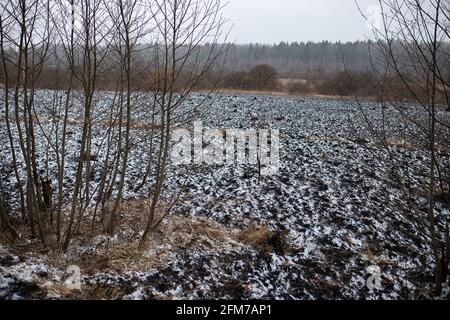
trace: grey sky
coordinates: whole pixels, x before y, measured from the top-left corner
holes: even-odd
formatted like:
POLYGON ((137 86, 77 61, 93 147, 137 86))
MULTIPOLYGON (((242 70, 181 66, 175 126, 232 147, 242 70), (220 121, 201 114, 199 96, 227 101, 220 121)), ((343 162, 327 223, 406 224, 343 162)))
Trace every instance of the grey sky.
MULTIPOLYGON (((224 14, 234 26, 229 39, 231 42, 244 43, 256 42, 272 44, 282 41, 290 42, 295 41, 320 41, 324 40, 335 41, 345 41, 362 40, 371 34, 364 19, 360 14, 354 0, 229 0, 230 2, 224 10, 224 14)), ((376 4, 378 0, 356 0, 365 13, 369 7, 376 4)))

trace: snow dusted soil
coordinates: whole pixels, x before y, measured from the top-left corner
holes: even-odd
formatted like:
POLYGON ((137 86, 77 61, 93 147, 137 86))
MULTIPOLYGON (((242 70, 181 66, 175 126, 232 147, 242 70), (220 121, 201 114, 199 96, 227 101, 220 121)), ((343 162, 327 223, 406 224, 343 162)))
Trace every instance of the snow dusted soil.
MULTIPOLYGON (((403 299, 428 298, 433 281, 433 269, 428 242, 416 225, 405 218, 405 195, 399 181, 394 178, 386 153, 374 138, 368 138, 368 128, 356 103, 323 98, 304 98, 240 95, 217 95, 208 100, 194 120, 202 120, 205 127, 247 129, 257 127, 279 129, 281 136, 281 167, 278 174, 258 179, 257 168, 250 166, 217 166, 171 167, 164 197, 170 199, 182 191, 179 203, 173 208, 173 214, 152 237, 147 251, 137 257, 130 247, 118 249, 124 240, 135 244, 141 229, 128 224, 121 226, 118 237, 108 240, 111 246, 117 245, 116 251, 106 251, 107 238, 100 235, 89 241, 75 241, 68 254, 56 257, 49 253, 31 253, 26 248, 37 244, 25 243, 14 247, 0 246, 0 299, 41 298, 175 299, 183 298, 192 299, 220 298, 229 299, 403 299), (251 225, 267 226, 273 234, 286 234, 284 246, 273 245, 268 248, 245 240, 242 236, 251 225), (81 269, 81 291, 66 289, 63 282, 68 276, 65 272, 68 265, 79 265, 81 269), (382 288, 367 287, 367 280, 373 275, 381 277, 382 288), (99 261, 94 269, 87 261, 99 261)), ((419 218, 426 222, 426 164, 430 158, 424 145, 411 145, 418 133, 402 122, 397 111, 385 110, 385 127, 380 126, 383 115, 382 108, 375 103, 362 104, 363 113, 376 122, 375 131, 388 137, 403 181, 411 193, 410 199, 418 209, 419 218)), ((137 127, 133 132, 133 147, 125 197, 132 202, 148 194, 146 187, 136 194, 133 190, 145 171, 145 162, 148 140, 137 127)), ((5 148, 0 148, 1 176, 7 189, 11 205, 18 201, 10 155, 5 148)), ((66 184, 69 196, 76 162, 75 146, 80 142, 80 126, 74 123, 70 127, 66 184)), ((93 179, 93 190, 99 181, 104 157, 104 128, 97 126, 94 131, 94 147, 99 157, 93 179)), ((437 201, 436 208, 439 222, 449 221, 449 210, 445 203, 437 201)), ((42 173, 47 174, 56 181, 56 166, 49 152, 49 168, 42 167, 42 173)), ((105 113, 111 98, 107 94, 98 101, 97 114, 105 113)), ((439 152, 439 161, 449 167, 449 151, 444 149, 439 152)), ((406 112, 420 121, 427 117, 411 107, 406 112)), ((45 137, 38 133, 39 150, 46 150, 45 137)), ((187 108, 205 97, 195 94, 187 104, 187 108)), ((132 214, 123 209, 123 221, 133 220, 132 214)), ((450 122, 449 113, 441 112, 441 121, 450 122)), ((0 129, 0 141, 7 142, 3 125, 0 129)), ((39 92, 43 99, 51 99, 51 92, 39 92)), ((449 139, 448 132, 442 132, 443 139, 449 139)), ((73 110, 72 119, 77 117, 77 110, 73 110)))

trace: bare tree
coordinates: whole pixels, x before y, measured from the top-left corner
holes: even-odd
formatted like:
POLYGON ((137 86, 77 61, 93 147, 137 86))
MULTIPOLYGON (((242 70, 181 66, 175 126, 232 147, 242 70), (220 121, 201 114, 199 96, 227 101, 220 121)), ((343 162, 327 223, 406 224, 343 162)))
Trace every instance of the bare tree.
POLYGON ((278 85, 278 73, 274 68, 269 65, 264 64, 262 65, 258 65, 252 68, 249 72, 249 76, 252 81, 254 87, 259 90, 272 90, 277 89, 278 85))
POLYGON ((171 134, 183 103, 192 91, 214 66, 224 52, 225 47, 218 45, 218 41, 224 39, 223 28, 225 21, 221 15, 222 4, 220 0, 157 0, 152 3, 151 12, 154 17, 157 32, 153 47, 155 59, 153 70, 153 98, 159 111, 161 119, 160 125, 161 131, 155 162, 156 168, 156 178, 150 196, 150 207, 148 211, 146 226, 140 241, 139 247, 143 250, 148 235, 152 228, 157 208, 164 185, 168 161, 171 134))
POLYGON ((99 73, 99 69, 109 49, 112 24, 108 19, 108 15, 102 0, 84 0, 77 3, 79 5, 75 7, 75 14, 78 19, 79 27, 75 29, 75 34, 76 42, 80 43, 76 51, 81 53, 81 57, 73 62, 73 77, 81 84, 83 96, 83 120, 81 140, 78 159, 78 163, 75 175, 75 183, 71 202, 71 206, 68 225, 66 229, 62 249, 67 250, 71 239, 77 212, 81 224, 82 213, 89 206, 91 195, 90 184, 92 169, 92 137, 93 115, 95 104, 95 94, 99 73), (78 198, 82 195, 81 202, 78 198))
POLYGON ((150 22, 151 18, 146 11, 146 7, 145 2, 135 0, 131 1, 117 0, 108 11, 111 19, 115 25, 116 49, 118 53, 119 61, 121 67, 119 83, 120 101, 119 127, 121 128, 123 120, 122 111, 125 108, 125 126, 124 141, 119 136, 119 159, 121 155, 122 141, 124 150, 118 191, 107 226, 107 230, 111 234, 113 233, 116 216, 122 197, 127 169, 130 147, 130 135, 132 118, 132 75, 135 68, 133 63, 134 59, 134 52, 138 43, 151 30, 150 22))
POLYGON ((10 150, 16 163, 17 157, 15 149, 18 143, 25 165, 26 171, 26 181, 25 192, 18 170, 16 176, 20 189, 21 199, 25 195, 22 209, 26 214, 30 222, 31 232, 35 235, 35 223, 36 223, 40 240, 43 244, 47 245, 41 210, 43 202, 39 176, 37 168, 37 162, 34 115, 36 85, 47 57, 51 34, 49 19, 50 1, 37 0, 31 1, 22 0, 18 1, 7 1, 1 2, 2 18, 1 42, 4 72, 7 73, 8 64, 14 72, 15 81, 10 81, 8 74, 6 81, 7 85, 4 96, 7 115, 7 122, 10 144, 10 150), (14 138, 12 133, 13 129, 9 120, 9 105, 13 105, 14 130, 17 130, 18 142, 14 138), (7 60, 5 53, 7 47, 12 53, 12 57, 7 60), (9 82, 15 82, 10 94, 9 82), (4 29, 8 27, 8 32, 4 29))
MULTIPOLYGON (((28 223, 32 236, 38 235, 44 246, 64 251, 68 249, 73 238, 85 229, 90 214, 90 231, 101 230, 113 236, 118 220, 120 206, 125 197, 126 184, 129 180, 130 156, 138 148, 144 148, 136 139, 149 145, 149 152, 142 155, 144 174, 135 188, 136 192, 146 187, 150 198, 145 230, 140 242, 142 248, 151 229, 161 221, 155 223, 155 214, 160 204, 167 172, 171 133, 175 125, 193 115, 195 110, 207 100, 207 95, 194 108, 184 108, 183 104, 193 90, 204 81, 211 82, 211 74, 216 72, 218 82, 222 69, 214 69, 224 61, 220 59, 226 47, 217 43, 226 39, 221 29, 225 21, 220 14, 222 7, 220 0, 171 0, 167 1, 85 0, 4 0, 0 6, 0 48, 2 92, 9 152, 13 161, 14 175, 17 182, 23 222, 28 223), (68 177, 67 163, 75 159, 73 178, 68 177), (79 141, 73 146, 69 136, 79 134, 79 141), (51 92, 37 92, 37 88, 52 88, 51 92), (57 177, 55 194, 52 183, 52 175, 57 177), (68 158, 68 150, 76 153, 76 159, 68 158), (91 183, 97 174, 100 183, 91 183), (97 155, 104 152, 105 156, 100 159, 97 155), (110 88, 113 92, 101 91, 110 88)), ((9 218, 4 197, 1 193, 1 224, 15 234, 15 229, 9 218)))
POLYGON ((449 197, 445 195, 445 174, 447 163, 446 159, 439 156, 439 150, 448 148, 448 141, 450 125, 440 111, 450 109, 448 93, 449 87, 447 75, 449 53, 446 49, 449 41, 449 1, 434 0, 430 1, 414 0, 397 1, 389 0, 380 0, 382 24, 381 28, 374 28, 374 34, 377 40, 374 44, 374 49, 384 61, 387 69, 379 77, 379 94, 383 108, 392 108, 400 114, 406 126, 413 127, 418 134, 412 137, 416 146, 425 145, 429 153, 428 170, 429 174, 426 188, 428 192, 428 208, 425 223, 418 206, 409 200, 411 195, 397 165, 387 137, 379 135, 374 128, 379 125, 364 115, 372 133, 385 149, 396 172, 397 182, 401 184, 409 209, 416 214, 406 214, 405 218, 409 220, 413 219, 418 229, 429 241, 432 256, 435 266, 435 296, 441 295, 442 283, 446 281, 449 259, 448 232, 447 221, 436 214, 436 201, 439 196, 443 197, 449 206, 449 197), (396 77, 408 93, 409 101, 404 102, 390 100, 386 92, 386 84, 392 83, 382 80, 393 75, 396 77), (413 116, 410 111, 412 107, 426 118, 413 116))

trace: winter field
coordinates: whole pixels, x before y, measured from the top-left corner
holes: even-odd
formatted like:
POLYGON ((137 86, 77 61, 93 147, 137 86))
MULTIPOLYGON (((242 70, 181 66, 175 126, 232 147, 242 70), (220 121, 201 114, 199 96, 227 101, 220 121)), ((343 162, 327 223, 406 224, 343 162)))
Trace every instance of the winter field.
MULTIPOLYGON (((431 160, 425 143, 417 142, 415 129, 403 123, 404 113, 418 121, 426 121, 427 116, 412 105, 403 110, 385 109, 375 102, 359 103, 337 99, 313 97, 301 98, 283 96, 218 94, 211 97, 196 93, 184 105, 189 114, 181 112, 176 122, 181 127, 189 128, 193 120, 202 121, 204 128, 279 129, 281 169, 275 174, 259 177, 257 167, 250 165, 196 165, 170 166, 164 190, 159 227, 151 234, 145 251, 137 252, 137 245, 144 221, 152 175, 143 188, 137 188, 146 174, 146 160, 151 154, 146 122, 140 118, 142 104, 135 109, 129 167, 123 202, 119 210, 120 221, 116 235, 110 238, 100 232, 89 237, 81 227, 66 254, 30 249, 38 247, 38 241, 22 240, 13 245, 0 238, 0 299, 56 298, 155 299, 402 299, 430 298, 434 272, 429 242, 416 221, 427 220, 427 163, 431 160), (80 290, 72 290, 64 282, 73 275, 68 266, 78 266, 80 273, 80 290), (389 144, 389 154, 377 138, 382 135, 389 144), (409 212, 407 202, 413 203, 417 211, 409 212), (201 108, 192 107, 206 98, 201 108), (376 125, 370 127, 367 120, 376 125)), ((106 125, 112 94, 105 92, 96 97, 92 149, 96 157, 91 178, 92 208, 85 213, 92 220, 96 196, 105 163, 106 125)), ((39 109, 39 100, 44 105, 61 98, 59 92, 39 91, 36 98, 37 115, 43 128, 36 130, 39 154, 40 175, 48 177, 56 189, 57 169, 46 136, 56 134, 49 109, 39 109)), ((64 196, 68 201, 74 179, 80 135, 81 108, 74 105, 69 114, 68 138, 64 196)), ((14 209, 19 200, 11 156, 7 148, 0 147, 0 176, 9 207, 14 209)), ((441 224, 450 218, 449 209, 444 197, 436 197, 436 216, 441 224)), ((442 166, 450 167, 450 150, 439 148, 438 158, 442 166)), ((5 146, 9 141, 1 112, 0 141, 5 146)), ((438 112, 439 121, 450 123, 449 112, 438 112)), ((442 131, 442 138, 449 140, 448 131, 442 131)), ((25 234, 28 228, 18 230, 25 234)))

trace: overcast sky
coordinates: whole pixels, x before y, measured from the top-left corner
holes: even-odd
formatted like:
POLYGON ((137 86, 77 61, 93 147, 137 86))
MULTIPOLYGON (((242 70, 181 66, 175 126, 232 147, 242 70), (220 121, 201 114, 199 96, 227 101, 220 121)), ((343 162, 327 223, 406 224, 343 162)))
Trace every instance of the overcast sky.
MULTIPOLYGON (((298 41, 320 41, 324 40, 335 41, 346 41, 363 40, 371 34, 364 19, 359 12, 354 0, 230 0, 229 4, 224 10, 224 14, 234 26, 230 36, 230 42, 245 43, 255 42, 271 44, 283 41, 289 42, 298 41)), ((370 11, 378 1, 374 0, 356 0, 364 13, 370 11)))

